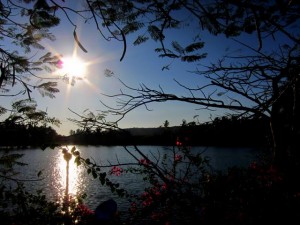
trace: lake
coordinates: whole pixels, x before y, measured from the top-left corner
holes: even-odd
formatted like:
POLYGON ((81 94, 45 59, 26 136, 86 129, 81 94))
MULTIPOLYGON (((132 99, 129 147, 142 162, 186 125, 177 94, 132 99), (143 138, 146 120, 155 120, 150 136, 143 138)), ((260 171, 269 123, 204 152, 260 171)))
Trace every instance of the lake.
MULTIPOLYGON (((21 161, 28 164, 28 166, 18 168, 20 172, 19 178, 24 179, 38 179, 37 174, 42 170, 41 181, 29 182, 25 182, 27 187, 31 190, 43 189, 49 198, 56 201, 61 201, 65 193, 66 185, 66 162, 63 157, 61 149, 48 149, 44 150, 36 149, 27 149, 23 150, 10 150, 9 153, 22 153, 24 155, 21 161)), ((95 209, 99 203, 112 197, 116 200, 120 211, 127 211, 129 204, 125 199, 120 199, 113 195, 108 188, 101 185, 98 179, 93 179, 82 166, 77 167, 74 162, 74 157, 69 162, 69 193, 74 195, 86 192, 87 196, 85 202, 91 209, 95 209)), ((236 166, 243 167, 247 166, 252 162, 256 160, 261 150, 253 148, 211 147, 193 147, 192 152, 203 152, 203 156, 209 157, 211 166, 216 169, 225 171, 229 167, 236 166)), ((76 146, 82 157, 86 158, 88 157, 99 165, 105 165, 109 164, 134 162, 132 156, 121 146, 76 146)), ((125 187, 126 189, 136 193, 142 192, 143 188, 147 184, 139 176, 132 174, 125 174, 120 176, 115 176, 111 179, 119 182, 121 187, 125 187)), ((141 151, 150 157, 170 152, 170 148, 158 146, 138 146, 141 151)), ((132 152, 134 153, 133 147, 131 147, 132 152)))

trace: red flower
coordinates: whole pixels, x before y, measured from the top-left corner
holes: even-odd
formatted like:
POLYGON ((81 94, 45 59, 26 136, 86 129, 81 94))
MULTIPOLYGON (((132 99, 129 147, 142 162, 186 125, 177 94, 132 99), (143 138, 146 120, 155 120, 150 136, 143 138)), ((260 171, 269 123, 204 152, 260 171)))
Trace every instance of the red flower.
POLYGON ((178 136, 176 140, 176 145, 178 146, 182 146, 183 144, 180 140, 180 138, 178 136))
POLYGON ((176 154, 175 155, 174 161, 177 162, 181 161, 182 159, 182 155, 176 154))
POLYGON ((168 184, 164 183, 163 184, 161 187, 161 189, 164 190, 162 191, 167 190, 167 185, 168 184))
POLYGON ((150 163, 150 161, 146 159, 142 158, 144 159, 140 159, 139 162, 141 164, 145 166, 148 166, 150 163))
POLYGON ((137 205, 134 201, 133 203, 132 201, 131 206, 129 210, 131 213, 135 213, 137 210, 137 205))
POLYGON ((110 174, 117 175, 115 176, 120 176, 123 171, 123 169, 119 167, 115 166, 114 165, 110 171, 110 174))
POLYGON ((86 205, 82 204, 78 204, 75 209, 75 213, 81 216, 82 217, 92 215, 94 214, 94 211, 87 207, 86 205))
POLYGON ((257 163, 256 162, 252 162, 249 167, 254 170, 257 169, 257 163))

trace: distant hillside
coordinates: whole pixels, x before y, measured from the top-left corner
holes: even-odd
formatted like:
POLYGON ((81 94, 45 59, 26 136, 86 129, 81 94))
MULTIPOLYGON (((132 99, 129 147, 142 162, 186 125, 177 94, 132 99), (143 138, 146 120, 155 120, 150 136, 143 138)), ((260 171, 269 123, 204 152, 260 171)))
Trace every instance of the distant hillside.
MULTIPOLYGON (((165 133, 166 128, 162 127, 157 127, 159 128, 126 128, 125 130, 129 132, 132 136, 149 136, 162 135, 164 131, 165 133)), ((169 130, 175 132, 179 130, 180 128, 179 126, 175 126, 173 127, 168 127, 169 130)))
POLYGON ((196 125, 176 126, 172 127, 146 128, 131 128, 125 129, 130 134, 132 143, 143 144, 162 144, 160 145, 175 144, 179 140, 189 145, 238 146, 267 146, 271 136, 269 133, 269 124, 267 120, 257 118, 251 119, 231 119, 224 117, 215 120, 211 123, 196 125))

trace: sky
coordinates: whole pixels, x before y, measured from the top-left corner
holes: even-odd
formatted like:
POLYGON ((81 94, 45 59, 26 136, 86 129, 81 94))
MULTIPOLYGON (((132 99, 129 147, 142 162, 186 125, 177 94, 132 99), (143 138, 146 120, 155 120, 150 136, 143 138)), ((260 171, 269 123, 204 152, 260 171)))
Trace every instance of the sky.
MULTIPOLYGON (((97 32, 93 24, 85 24, 75 17, 70 17, 79 25, 76 31, 81 43, 88 52, 86 53, 79 48, 74 40, 73 33, 74 28, 66 19, 62 19, 61 24, 51 30, 56 37, 56 42, 47 41, 43 43, 47 51, 51 51, 70 58, 74 53, 87 65, 86 70, 87 70, 83 80, 77 81, 73 86, 60 80, 58 87, 60 90, 53 99, 41 96, 38 92, 34 92, 32 96, 38 103, 38 109, 47 111, 49 116, 58 118, 62 124, 58 127, 53 127, 59 134, 68 135, 71 129, 75 130, 79 128, 67 119, 69 118, 80 119, 68 109, 80 114, 88 109, 94 112, 106 109, 100 102, 100 100, 111 106, 115 105, 114 99, 106 97, 102 94, 119 94, 121 89, 125 90, 118 79, 120 79, 129 86, 138 88, 140 84, 144 84, 149 87, 155 89, 162 87, 164 91, 180 95, 188 94, 183 88, 179 87, 174 80, 175 79, 184 85, 192 87, 196 87, 196 85, 202 85, 207 81, 195 73, 187 72, 196 69, 195 63, 189 64, 178 60, 171 64, 170 70, 162 70, 162 67, 170 63, 171 59, 161 59, 153 49, 160 46, 152 40, 139 46, 132 46, 133 38, 129 37, 127 41, 127 51, 124 59, 120 61, 123 49, 122 42, 104 40, 97 32), (114 72, 114 76, 108 77, 104 75, 105 68, 114 72)), ((121 128, 142 127, 157 127, 162 126, 165 120, 169 121, 170 126, 180 125, 183 119, 188 122, 194 121, 195 115, 199 122, 205 122, 209 121, 211 116, 222 115, 223 111, 211 111, 199 110, 199 107, 191 104, 174 102, 165 102, 163 103, 154 103, 149 105, 150 111, 146 110, 145 107, 141 107, 131 112, 122 120, 118 124, 121 128)), ((222 56, 227 48, 231 46, 232 42, 223 38, 214 38, 203 35, 203 40, 207 43, 203 51, 208 53, 208 58, 200 62, 205 64, 222 56)), ((170 34, 172 39, 180 42, 191 43, 195 30, 189 29, 170 34)), ((4 100, 11 103, 18 98, 11 98, 4 100)))
MULTIPOLYGON (((120 58, 122 53, 122 47, 121 43, 113 42, 107 42, 96 35, 92 28, 86 33, 84 26, 78 34, 81 42, 88 51, 88 53, 84 53, 73 40, 72 29, 60 31, 56 33, 57 39, 56 43, 49 43, 49 46, 65 56, 69 56, 73 54, 74 49, 77 49, 77 55, 82 60, 87 63, 87 72, 83 80, 77 81, 74 86, 61 82, 59 85, 60 93, 57 93, 54 99, 39 96, 35 96, 41 110, 47 109, 49 116, 59 117, 62 123, 59 129, 55 129, 61 134, 67 135, 71 129, 75 130, 78 128, 66 118, 79 118, 67 109, 71 109, 79 114, 88 109, 94 112, 105 109, 100 100, 109 105, 114 106, 115 104, 114 100, 101 94, 115 94, 120 93, 120 89, 125 90, 118 78, 131 87, 139 87, 140 84, 144 84, 154 89, 158 89, 160 85, 166 92, 187 94, 186 92, 175 83, 174 78, 186 85, 192 85, 201 80, 198 75, 186 72, 189 69, 195 69, 194 65, 188 65, 179 61, 171 65, 171 69, 162 71, 162 67, 170 63, 170 60, 162 60, 154 51, 155 45, 151 43, 136 47, 129 44, 126 54, 124 59, 120 62, 120 58), (114 72, 114 77, 109 77, 105 76, 104 71, 106 68, 114 72), (67 40, 68 45, 64 45, 67 40)), ((124 119, 120 121, 118 125, 123 128, 134 127, 157 127, 163 125, 164 121, 168 120, 171 126, 180 125, 183 119, 189 121, 193 121, 194 116, 199 115, 198 119, 202 122, 207 121, 210 112, 198 111, 197 107, 186 103, 169 102, 167 103, 154 103, 149 105, 150 111, 146 110, 145 107, 141 107, 126 115, 124 119)))

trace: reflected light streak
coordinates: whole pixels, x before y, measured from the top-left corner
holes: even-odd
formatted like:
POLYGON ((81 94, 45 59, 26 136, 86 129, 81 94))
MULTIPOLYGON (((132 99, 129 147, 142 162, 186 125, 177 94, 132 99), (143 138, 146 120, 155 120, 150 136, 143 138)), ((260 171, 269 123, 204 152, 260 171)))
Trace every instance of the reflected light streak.
MULTIPOLYGON (((84 189, 85 184, 83 182, 83 178, 82 180, 83 174, 83 168, 81 167, 77 167, 77 166, 74 161, 74 156, 70 159, 69 164, 69 178, 68 187, 67 186, 67 162, 64 158, 64 155, 60 149, 57 154, 54 171, 55 169, 56 171, 55 175, 56 191, 58 192, 57 195, 59 197, 59 201, 62 201, 65 196, 66 192, 66 188, 68 188, 68 194, 71 196, 74 196, 80 194, 84 189)), ((68 149, 71 149, 71 146, 68 146, 68 149)))

